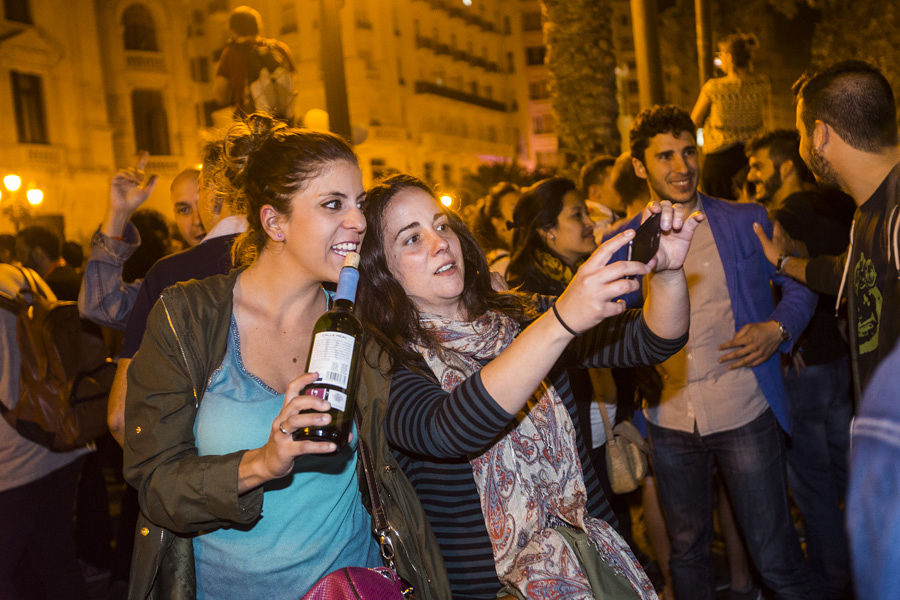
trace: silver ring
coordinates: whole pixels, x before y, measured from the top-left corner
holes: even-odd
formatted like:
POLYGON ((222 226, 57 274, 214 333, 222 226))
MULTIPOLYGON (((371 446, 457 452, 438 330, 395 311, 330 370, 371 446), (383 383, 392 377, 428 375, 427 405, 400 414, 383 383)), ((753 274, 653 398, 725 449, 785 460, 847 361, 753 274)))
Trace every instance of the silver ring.
POLYGON ((290 435, 290 433, 284 429, 284 422, 283 422, 279 424, 279 429, 281 432, 282 433, 286 435, 290 435))

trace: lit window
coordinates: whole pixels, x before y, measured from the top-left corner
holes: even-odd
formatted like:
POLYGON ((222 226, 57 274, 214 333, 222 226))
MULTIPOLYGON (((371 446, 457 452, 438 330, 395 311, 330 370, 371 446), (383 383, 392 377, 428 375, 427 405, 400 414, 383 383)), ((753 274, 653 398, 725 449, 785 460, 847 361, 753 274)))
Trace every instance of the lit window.
POLYGON ((282 4, 281 11, 281 25, 280 34, 286 34, 296 32, 298 30, 296 6, 292 3, 282 4))
POLYGON ((4 0, 4 15, 6 20, 28 24, 32 24, 31 14, 30 13, 28 0, 4 0))
POLYGON ((209 82, 210 78, 209 60, 207 56, 193 57, 190 62, 191 77, 194 82, 209 82))
POLYGON ((546 46, 533 46, 526 48, 526 64, 530 66, 543 65, 545 60, 546 50, 546 46))
POLYGON ((527 12, 523 14, 522 21, 524 31, 541 31, 542 27, 542 21, 541 14, 538 10, 534 12, 527 12))
POLYGON ((40 76, 12 71, 11 78, 18 139, 20 143, 43 144, 49 143, 46 126, 45 113, 42 85, 42 80, 40 76))
POLYGON ((124 28, 123 37, 124 48, 128 50, 145 51, 158 51, 153 18, 148 8, 141 4, 133 4, 125 9, 122 16, 122 24, 124 28))
POLYGON ((133 90, 131 94, 135 141, 137 150, 146 150, 152 155, 170 155, 170 150, 167 117, 161 92, 157 90, 133 90))

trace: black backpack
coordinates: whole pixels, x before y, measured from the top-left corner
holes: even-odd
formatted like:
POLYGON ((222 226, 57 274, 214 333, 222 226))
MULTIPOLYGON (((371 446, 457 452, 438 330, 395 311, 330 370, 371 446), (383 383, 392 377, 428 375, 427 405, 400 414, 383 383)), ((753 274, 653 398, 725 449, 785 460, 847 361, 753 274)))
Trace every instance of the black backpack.
POLYGON ((76 302, 50 300, 43 293, 29 270, 21 269, 27 285, 13 298, 0 293, 0 307, 16 315, 17 342, 21 360, 18 402, 12 410, 0 401, 0 411, 8 423, 22 436, 57 452, 73 450, 89 443, 107 431, 106 408, 116 368, 115 363, 110 359, 99 327, 79 316, 76 302))

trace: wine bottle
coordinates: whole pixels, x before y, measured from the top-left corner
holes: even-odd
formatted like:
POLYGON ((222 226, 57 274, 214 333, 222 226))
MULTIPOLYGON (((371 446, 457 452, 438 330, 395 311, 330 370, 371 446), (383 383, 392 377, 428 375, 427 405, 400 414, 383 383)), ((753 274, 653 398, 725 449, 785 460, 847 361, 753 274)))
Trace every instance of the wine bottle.
POLYGON ((317 381, 307 386, 302 393, 327 400, 332 408, 328 411, 332 418, 328 425, 304 427, 293 432, 293 440, 309 440, 335 443, 339 449, 348 443, 354 417, 359 369, 359 358, 362 335, 362 325, 353 312, 359 274, 358 270, 359 254, 350 251, 346 257, 339 278, 332 308, 319 317, 313 329, 312 341, 305 372, 317 372, 319 377, 317 381))

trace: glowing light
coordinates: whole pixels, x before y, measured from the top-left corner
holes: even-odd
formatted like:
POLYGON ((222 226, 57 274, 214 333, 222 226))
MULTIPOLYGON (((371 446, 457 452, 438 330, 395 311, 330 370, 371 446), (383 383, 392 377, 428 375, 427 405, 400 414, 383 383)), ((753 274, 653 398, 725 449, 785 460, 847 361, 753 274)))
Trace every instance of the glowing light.
POLYGON ((21 184, 21 178, 16 175, 8 175, 3 178, 4 185, 7 190, 14 192, 20 188, 21 184))
POLYGON ((462 3, 467 7, 472 5, 472 0, 462 0, 462 3))
POLYGON ((31 205, 36 206, 42 203, 43 199, 43 194, 42 190, 38 189, 29 189, 26 193, 27 200, 31 205))
POLYGON ((452 205, 453 201, 452 197, 448 195, 443 195, 439 198, 441 202, 444 206, 449 207, 452 205))

